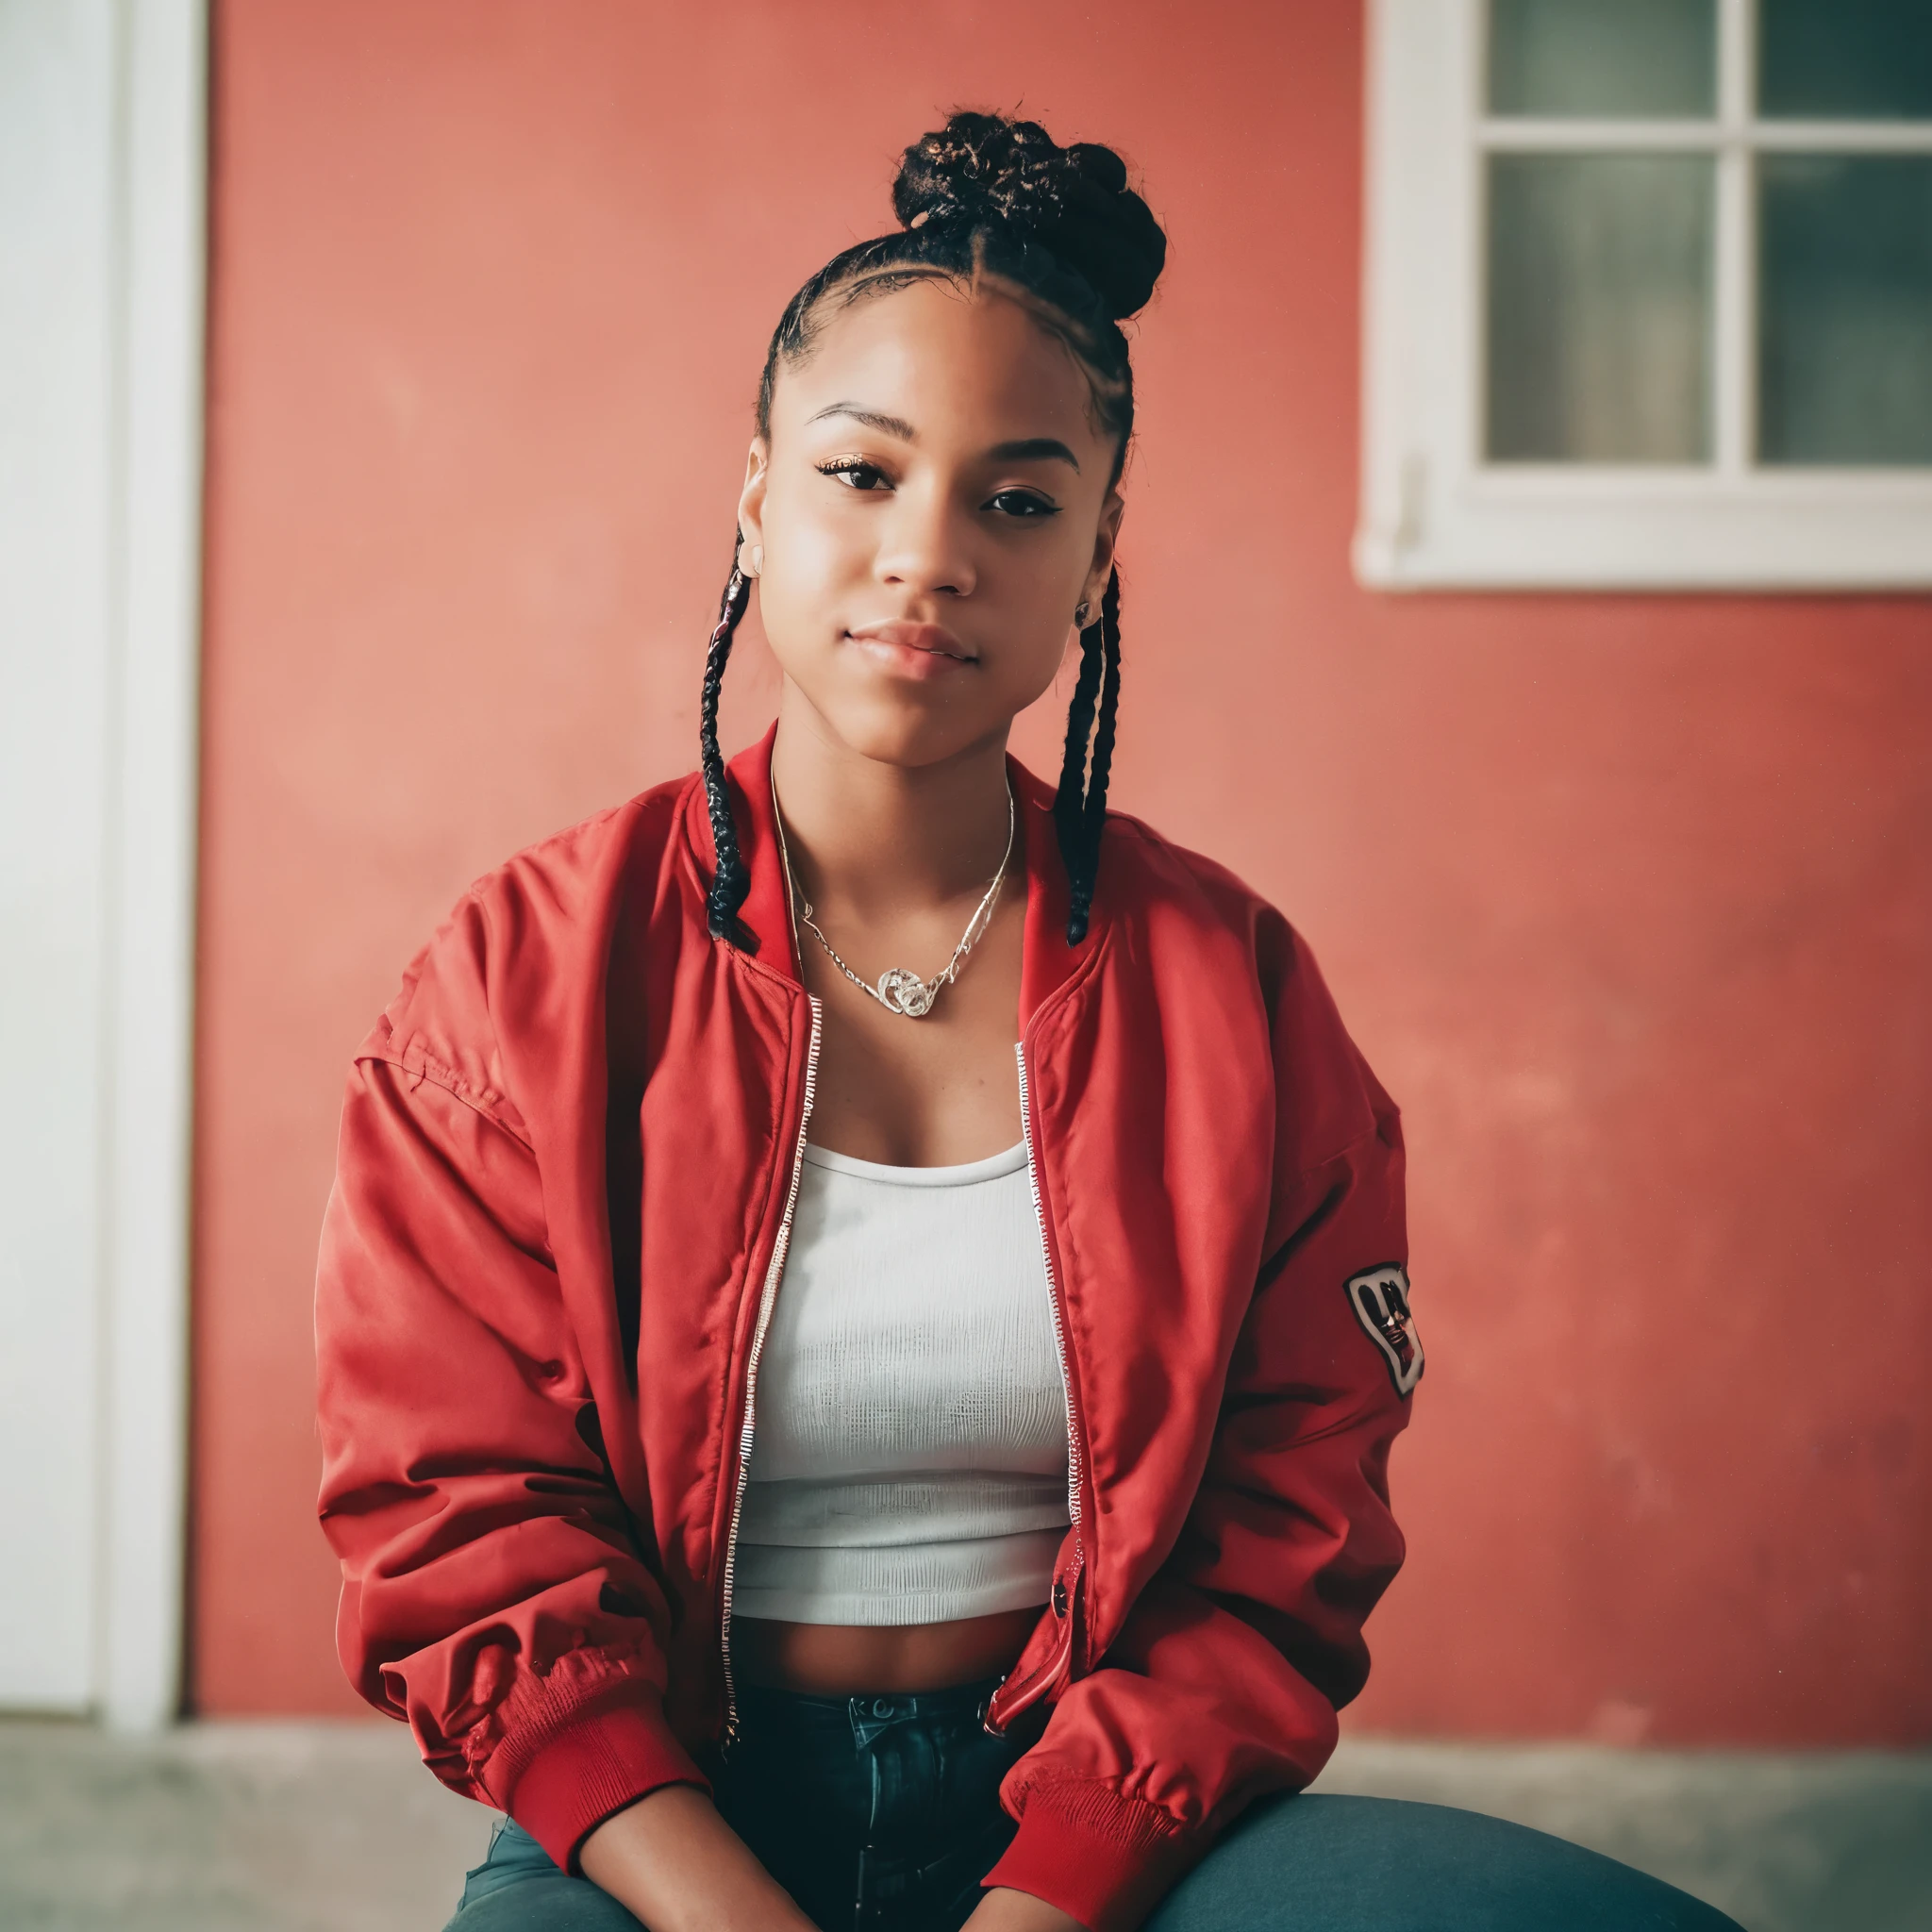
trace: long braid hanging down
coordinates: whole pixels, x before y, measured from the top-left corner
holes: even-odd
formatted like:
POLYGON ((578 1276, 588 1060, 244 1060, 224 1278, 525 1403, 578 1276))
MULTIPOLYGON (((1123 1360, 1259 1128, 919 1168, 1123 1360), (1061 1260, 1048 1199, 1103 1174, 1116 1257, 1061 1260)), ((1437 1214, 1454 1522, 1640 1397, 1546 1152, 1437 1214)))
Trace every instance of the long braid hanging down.
POLYGON ((735 548, 732 566, 721 601, 719 618, 709 640, 702 690, 700 733, 701 763, 717 863, 708 898, 709 932, 714 939, 725 939, 743 950, 755 952, 758 941, 737 916, 750 890, 750 876, 740 851, 726 791, 724 766, 718 743, 717 725, 721 687, 735 631, 749 604, 749 581, 741 572, 735 548))
POLYGON ((1053 808, 1058 840, 1071 883, 1067 937, 1070 947, 1081 944, 1087 934, 1096 883, 1106 810, 1106 798, 1114 743, 1120 682, 1119 580, 1117 568, 1109 575, 1097 620, 1081 630, 1082 659, 1070 708, 1061 772, 1053 808), (1091 762, 1089 770, 1089 736, 1091 740, 1091 762))

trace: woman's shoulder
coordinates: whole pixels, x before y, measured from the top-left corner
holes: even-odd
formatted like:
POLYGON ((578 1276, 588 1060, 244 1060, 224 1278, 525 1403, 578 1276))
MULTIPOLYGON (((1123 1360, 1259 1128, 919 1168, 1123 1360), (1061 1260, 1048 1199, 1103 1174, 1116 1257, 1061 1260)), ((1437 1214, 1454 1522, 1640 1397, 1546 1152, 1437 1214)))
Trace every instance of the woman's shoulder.
POLYGON ((681 820, 696 778, 690 774, 658 785, 526 846, 473 881, 404 971, 399 989, 361 1047, 358 1057, 386 1058, 436 1079, 476 1104, 500 1104, 505 1091, 502 1046, 505 1034, 529 1032, 542 1008, 570 1010, 575 990, 600 994, 614 929, 627 900, 645 897, 677 845, 681 820))
POLYGON ((1396 1110, 1351 1038, 1307 940, 1272 901, 1224 862, 1183 845, 1130 814, 1109 810, 1100 889, 1120 915, 1139 925, 1143 943, 1136 951, 1158 978, 1191 997, 1256 998, 1264 1011, 1277 1059, 1338 1099, 1355 1132, 1394 1118, 1396 1110))
POLYGON ((1107 817, 1101 890, 1126 917, 1156 918, 1204 938, 1232 940, 1256 957, 1297 953, 1312 966, 1305 942, 1284 914, 1268 898, 1225 863, 1175 841, 1135 815, 1109 808, 1107 817))

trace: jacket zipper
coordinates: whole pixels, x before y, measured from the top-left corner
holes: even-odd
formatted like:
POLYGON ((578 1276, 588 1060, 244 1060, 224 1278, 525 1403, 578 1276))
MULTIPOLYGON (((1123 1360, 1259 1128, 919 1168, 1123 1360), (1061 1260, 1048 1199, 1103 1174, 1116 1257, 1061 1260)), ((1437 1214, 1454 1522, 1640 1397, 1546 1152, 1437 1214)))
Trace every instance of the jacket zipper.
POLYGON ((1069 1508, 1071 1524, 1077 1529, 1082 1520, 1083 1460, 1074 1410, 1074 1397, 1069 1370, 1058 1289, 1053 1268, 1042 1193, 1039 1176, 1031 1117, 1029 1083, 1023 1043, 1015 1042, 1018 1071, 1023 1135, 1030 1190, 1051 1310, 1053 1337, 1066 1404, 1069 1457, 1069 1508))
POLYGON ((1045 1692, 1071 1649, 1078 1579, 1084 1565, 1081 1528, 1084 1466, 1074 1391, 1069 1368, 1059 1291, 1054 1272, 1034 1139, 1029 1087, 1024 1043, 1015 1042, 1023 1135, 1030 1190, 1049 1297, 1054 1343, 1064 1392, 1068 1441, 1068 1495, 1070 1524, 1075 1533, 1074 1574, 1074 1589, 1068 1592, 1062 1643, 1052 1659, 1041 1669, 1028 1693, 1018 1697, 996 1731, 989 1714, 982 1727, 996 1735, 1045 1692))
POLYGON ((814 1101, 822 1035, 822 1007, 816 996, 808 995, 811 1019, 802 1109, 784 1208, 761 1292, 759 1308, 746 1363, 744 1400, 734 1496, 729 1521, 723 1574, 720 1639, 726 1704, 724 1745, 726 1751, 736 1742, 740 1726, 730 1644, 737 1545, 752 1453, 758 1371, 784 1265, 802 1175, 803 1153, 814 1101))

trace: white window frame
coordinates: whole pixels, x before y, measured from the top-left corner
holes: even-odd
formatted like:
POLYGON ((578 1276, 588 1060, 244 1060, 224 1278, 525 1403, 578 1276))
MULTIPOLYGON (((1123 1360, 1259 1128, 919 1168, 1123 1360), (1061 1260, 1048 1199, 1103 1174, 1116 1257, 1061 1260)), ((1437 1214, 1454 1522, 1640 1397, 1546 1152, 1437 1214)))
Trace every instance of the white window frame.
POLYGON ((1372 589, 1908 590, 1932 587, 1932 468, 1754 467, 1754 152, 1932 153, 1932 124, 1759 122, 1754 118, 1754 0, 1718 0, 1720 101, 1714 121, 1484 120, 1485 0, 1369 0, 1364 263, 1363 439, 1360 513, 1352 554, 1357 579, 1372 589), (1696 465, 1490 464, 1482 459, 1484 176, 1488 152, 1577 148, 1713 153, 1717 165, 1713 461, 1696 465))

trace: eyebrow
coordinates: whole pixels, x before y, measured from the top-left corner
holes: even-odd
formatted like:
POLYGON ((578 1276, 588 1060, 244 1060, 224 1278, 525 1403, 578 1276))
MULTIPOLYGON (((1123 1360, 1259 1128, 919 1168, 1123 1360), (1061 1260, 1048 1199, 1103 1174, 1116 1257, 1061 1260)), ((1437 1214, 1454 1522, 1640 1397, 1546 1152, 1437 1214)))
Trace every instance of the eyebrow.
MULTIPOLYGON (((841 401, 822 408, 808 419, 809 425, 835 417, 846 417, 907 442, 917 442, 919 434, 911 424, 896 416, 866 408, 855 402, 841 401)), ((1077 475, 1081 469, 1077 458, 1069 446, 1056 438, 1041 437, 1009 441, 993 446, 987 454, 991 460, 1006 462, 1054 459, 1067 462, 1077 475)))
POLYGON ((885 413, 868 409, 855 402, 843 401, 827 406, 808 419, 808 425, 838 415, 849 417, 868 426, 909 442, 918 441, 916 429, 903 419, 885 413))
POLYGON ((1077 458, 1069 447, 1058 439, 1041 437, 1008 441, 995 446, 988 453, 991 458, 1001 461, 1021 461, 1045 459, 1058 459, 1066 461, 1078 474, 1080 467, 1077 458))

